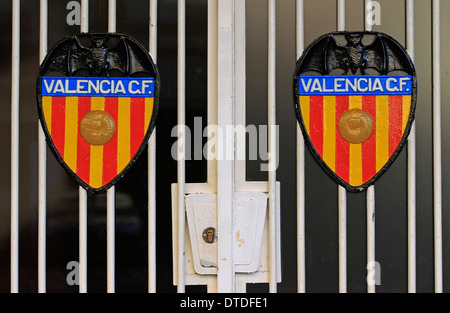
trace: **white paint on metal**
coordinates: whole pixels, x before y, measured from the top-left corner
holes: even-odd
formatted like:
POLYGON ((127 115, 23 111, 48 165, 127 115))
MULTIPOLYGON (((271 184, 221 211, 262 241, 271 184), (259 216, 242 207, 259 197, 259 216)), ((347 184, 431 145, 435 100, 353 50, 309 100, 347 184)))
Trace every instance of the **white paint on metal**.
POLYGON ((270 270, 269 289, 271 293, 276 293, 277 289, 277 249, 276 242, 276 187, 277 149, 276 124, 276 0, 269 0, 268 7, 268 130, 269 134, 268 138, 269 166, 268 176, 269 192, 269 244, 270 270))
POLYGON ((338 228, 339 256, 339 293, 347 293, 347 204, 346 189, 340 185, 338 188, 338 228))
MULTIPOLYGON (((113 186, 107 190, 107 293, 115 293, 115 193, 115 186, 113 186)), ((116 33, 116 0, 109 0, 108 7, 108 33, 116 33)))
MULTIPOLYGON (((242 1, 235 1, 234 32, 234 77, 235 81, 234 85, 235 95, 235 104, 234 108, 235 112, 235 123, 237 127, 246 126, 246 0, 242 1)), ((235 147, 236 151, 235 166, 235 190, 238 191, 246 182, 246 164, 245 160, 246 150, 246 137, 238 134, 235 137, 235 147)))
MULTIPOLYGON (((407 183, 408 189, 408 293, 416 293, 416 139, 415 120, 412 124, 407 144, 407 163, 408 179, 407 183)), ((414 0, 406 0, 406 47, 409 54, 414 61, 414 0)))
MULTIPOLYGON (((156 293, 156 126, 152 132, 149 142, 148 153, 148 230, 148 293, 156 293)), ((149 36, 149 51, 154 62, 157 63, 157 14, 158 0, 150 0, 149 7, 150 7, 149 36)))
POLYGON ((10 289, 12 293, 18 293, 19 287, 19 198, 19 105, 20 83, 20 0, 12 0, 12 42, 11 81, 11 240, 11 264, 10 289))
POLYGON ((87 33, 89 29, 89 0, 81 0, 81 18, 80 31, 83 33, 87 33))
MULTIPOLYGON (((207 34, 208 38, 207 57, 207 71, 208 75, 207 86, 207 117, 208 125, 217 125, 218 111, 217 113, 218 90, 218 75, 217 71, 218 65, 218 17, 218 4, 217 0, 210 0, 208 3, 208 17, 207 34)), ((217 136, 208 137, 207 148, 208 153, 207 170, 207 184, 212 187, 215 193, 217 180, 217 162, 209 154, 213 146, 217 148, 217 136)))
POLYGON ((432 80, 433 120, 433 179, 434 201, 434 253, 435 260, 434 264, 435 284, 435 293, 442 293, 443 289, 443 265, 442 242, 442 184, 441 143, 441 98, 440 43, 440 0, 433 0, 432 5, 432 71, 433 75, 432 80))
MULTIPOLYGON (((217 291, 221 293, 235 291, 235 279, 233 239, 233 216, 232 211, 234 203, 234 165, 233 160, 225 157, 217 159, 217 208, 218 226, 217 230, 219 235, 218 244, 218 260, 217 291)), ((234 83, 234 54, 233 52, 235 0, 218 0, 218 35, 219 39, 218 44, 218 127, 223 130, 234 126, 234 108, 235 104, 234 83)), ((223 131, 223 136, 219 136, 218 140, 217 151, 219 156, 227 156, 226 152, 230 149, 234 149, 234 134, 231 132, 223 131)))
POLYGON ((370 8, 372 4, 372 0, 364 0, 364 13, 363 17, 364 21, 364 29, 367 31, 371 31, 373 30, 373 26, 372 23, 369 23, 368 18, 367 20, 368 14, 368 8, 370 8))
POLYGON ((80 186, 79 189, 79 293, 87 293, 87 191, 80 186))
MULTIPOLYGON (((371 262, 375 262, 375 188, 373 185, 367 188, 366 195, 366 209, 367 243, 367 264, 374 264, 371 262)), ((371 4, 371 0, 365 0, 364 17, 364 23, 366 31, 372 31, 373 27, 371 23, 368 22, 367 15, 367 10, 371 4)), ((367 291, 369 293, 375 293, 375 284, 370 284, 368 280, 367 291)))
MULTIPOLYGON (((305 251, 305 147, 303 135, 298 122, 297 123, 296 141, 297 165, 297 291, 304 294, 306 285, 306 269, 305 262, 306 264, 305 251)), ((304 0, 296 0, 296 60, 299 59, 304 49, 304 0)))
POLYGON ((177 172, 178 202, 177 213, 178 217, 177 226, 178 232, 177 243, 178 257, 177 261, 178 271, 177 289, 179 293, 185 292, 185 253, 186 249, 185 244, 185 186, 185 117, 185 47, 185 33, 186 11, 186 5, 185 0, 178 0, 178 51, 177 55, 178 67, 178 85, 177 89, 178 95, 177 103, 178 123, 178 138, 177 143, 178 153, 177 172))
MULTIPOLYGON (((87 293, 87 191, 80 186, 79 189, 79 293, 87 293)), ((89 17, 88 19, 89 11, 89 0, 81 0, 81 22, 80 29, 82 33, 88 32, 89 26, 89 17)))
MULTIPOLYGON (((338 188, 338 231, 339 253, 339 293, 347 293, 347 204, 346 189, 339 185, 338 188)), ((345 0, 337 0, 337 31, 345 31, 345 0)))
MULTIPOLYGON (((40 120, 38 123, 38 293, 46 293, 46 222, 47 196, 46 198, 47 184, 46 178, 47 172, 47 146, 44 132, 40 120)), ((42 63, 47 53, 48 37, 48 5, 47 0, 40 0, 40 27, 39 50, 39 62, 42 63)))
MULTIPOLYGON (((370 186, 367 190, 367 201, 366 199, 367 207, 366 219, 367 231, 367 264, 375 264, 375 204, 375 190, 374 186, 370 186)), ((375 285, 371 280, 367 280, 367 293, 375 293, 375 285)), ((368 275, 370 275, 371 267, 367 266, 368 275)))
POLYGON ((115 194, 115 186, 112 186, 107 192, 107 293, 115 293, 115 194))

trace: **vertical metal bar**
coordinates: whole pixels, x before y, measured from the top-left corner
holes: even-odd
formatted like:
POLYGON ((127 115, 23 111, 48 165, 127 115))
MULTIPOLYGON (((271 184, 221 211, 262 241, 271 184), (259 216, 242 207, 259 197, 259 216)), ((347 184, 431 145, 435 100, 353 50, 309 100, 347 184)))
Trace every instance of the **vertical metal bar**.
MULTIPOLYGON (((299 125, 297 122, 297 134, 296 136, 297 140, 296 144, 297 148, 297 246, 297 291, 304 294, 306 285, 305 276, 306 272, 305 267, 305 148, 304 139, 299 125)), ((296 0, 296 59, 299 59, 304 49, 304 0, 296 0)))
POLYGON ((81 0, 81 18, 80 31, 83 33, 87 33, 89 28, 89 0, 81 0))
MULTIPOLYGON (((112 186, 107 192, 107 293, 115 293, 115 186, 112 186)), ((116 33, 116 0, 109 0, 108 7, 108 32, 112 33, 116 33)))
MULTIPOLYGON (((366 192, 366 207, 367 240, 367 270, 369 271, 374 264, 375 260, 375 190, 374 186, 370 186, 366 192)), ((370 7, 372 5, 370 0, 364 0, 364 23, 366 31, 372 31, 373 28, 367 17, 367 11, 370 7)), ((375 293, 375 284, 374 284, 368 280, 367 284, 367 289, 368 293, 375 293)))
MULTIPOLYGON (((148 154, 148 214, 148 293, 156 293, 156 128, 154 128, 149 141, 148 154)), ((150 0, 149 4, 150 12, 149 35, 149 51, 155 63, 157 62, 157 14, 158 0, 150 0)))
POLYGON ((268 139, 269 163, 269 169, 268 173, 269 187, 268 201, 269 207, 269 288, 271 293, 276 293, 277 289, 277 269, 276 224, 276 173, 277 155, 276 151, 277 147, 276 136, 276 0, 269 0, 268 3, 268 127, 269 135, 268 139))
POLYGON ((116 31, 116 9, 117 7, 116 0, 108 0, 108 32, 113 33, 117 32, 116 31))
MULTIPOLYGON (((416 293, 416 141, 415 122, 413 122, 408 140, 407 151, 408 191, 408 293, 416 293)), ((414 58, 414 0, 406 0, 406 44, 407 50, 413 60, 414 58)))
MULTIPOLYGON (((87 191, 80 186, 79 189, 79 293, 87 293, 87 191)), ((89 0, 81 0, 81 25, 80 29, 82 33, 88 32, 89 23, 89 0)))
POLYGON ((435 271, 435 293, 442 293, 443 289, 443 266, 442 262, 443 258, 442 251, 442 178, 441 155, 441 100, 440 45, 440 0, 433 0, 432 5, 432 49, 433 95, 433 151, 434 205, 434 242, 435 264, 434 273, 435 271))
MULTIPOLYGON (((218 0, 209 0, 207 3, 207 12, 208 16, 207 27, 207 123, 209 127, 218 124, 218 41, 218 0)), ((207 184, 211 184, 212 188, 215 192, 217 185, 217 160, 210 155, 213 147, 217 147, 217 136, 212 136, 208 138, 207 145, 207 184)), ((208 292, 217 292, 217 283, 208 285, 208 292)))
POLYGON ((366 31, 372 31, 373 29, 373 25, 368 19, 368 14, 367 14, 369 9, 372 5, 372 0, 364 0, 364 16, 363 14, 364 20, 364 26, 366 31))
POLYGON ((339 293, 347 293, 347 220, 347 208, 346 191, 344 187, 340 186, 338 188, 338 216, 339 248, 339 293))
MULTIPOLYGON (((235 89, 235 104, 234 109, 235 123, 236 127, 246 126, 246 0, 235 1, 235 9, 234 44, 234 69, 235 89)), ((245 162, 246 144, 246 136, 236 135, 235 138, 235 183, 236 187, 235 191, 238 191, 240 186, 244 185, 246 181, 246 166, 245 162)))
MULTIPOLYGON (((366 217, 367 231, 367 264, 368 276, 372 270, 375 263, 375 190, 373 186, 370 186, 367 190, 367 213, 366 217)), ((375 286, 374 282, 368 279, 367 282, 367 293, 375 293, 375 286)))
POLYGON ((87 293, 87 192, 80 185, 79 190, 79 293, 87 293))
MULTIPOLYGON (((46 293, 46 207, 47 203, 46 198, 46 186, 47 156, 47 147, 44 133, 39 120, 38 125, 38 166, 39 170, 38 179, 38 293, 46 293)), ((40 0, 40 44, 39 57, 40 63, 43 61, 47 52, 48 38, 48 5, 47 0, 40 0)))
MULTIPOLYGON (((208 125, 217 125, 218 111, 217 112, 218 90, 218 43, 218 0, 208 0, 208 33, 207 69, 208 73, 207 88, 207 103, 208 125)), ((207 167, 208 165, 207 178, 208 183, 213 184, 215 189, 217 182, 217 161, 208 155, 207 167)), ((217 136, 208 139, 208 153, 210 152, 213 146, 217 147, 217 136)))
POLYGON ((177 179, 178 183, 178 257, 177 263, 178 267, 178 292, 181 293, 185 292, 185 138, 186 134, 185 129, 185 33, 186 5, 185 0, 178 0, 178 85, 178 142, 177 140, 178 150, 178 175, 177 179))
MULTIPOLYGON (((346 191, 344 187, 338 185, 338 224, 339 240, 338 238, 339 246, 339 293, 347 293, 347 219, 347 208, 346 191)), ((337 0, 337 31, 345 31, 345 0, 337 0)))
POLYGON ((235 0, 219 0, 218 5, 218 51, 218 127, 222 130, 223 136, 219 136, 217 149, 218 153, 217 168, 217 221, 219 238, 218 241, 218 260, 217 291, 220 293, 235 291, 234 251, 233 230, 234 181, 234 161, 229 152, 233 150, 234 146, 234 131, 228 131, 234 124, 234 107, 235 103, 234 84, 234 54, 233 49, 235 5, 235 0))
POLYGON ((107 293, 115 293, 115 188, 113 185, 107 192, 107 293))
POLYGON ((345 11, 345 0, 337 0, 337 30, 340 31, 344 31, 345 29, 345 16, 346 18, 345 11))
POLYGON ((20 78, 20 0, 12 0, 12 66, 11 89, 11 266, 11 280, 10 285, 12 293, 18 293, 19 265, 19 192, 19 100, 20 78))

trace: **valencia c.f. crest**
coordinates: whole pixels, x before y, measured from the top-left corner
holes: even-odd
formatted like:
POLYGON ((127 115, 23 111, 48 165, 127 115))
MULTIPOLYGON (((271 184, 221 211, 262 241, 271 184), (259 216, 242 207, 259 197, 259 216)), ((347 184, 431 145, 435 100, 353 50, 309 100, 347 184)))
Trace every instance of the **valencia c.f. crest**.
POLYGON ((301 126, 307 145, 316 159, 329 174, 340 184, 350 191, 362 191, 372 184, 383 174, 396 158, 408 136, 414 117, 417 84, 414 66, 405 49, 394 39, 388 35, 376 32, 335 32, 320 37, 309 46, 298 61, 294 81, 295 106, 298 120, 301 126))
POLYGON ((37 95, 39 116, 49 147, 64 168, 82 187, 92 192, 101 192, 106 190, 120 179, 134 162, 145 147, 155 123, 158 105, 159 89, 159 75, 157 69, 150 56, 142 46, 130 37, 118 34, 80 34, 67 37, 57 44, 49 53, 41 65, 37 82, 37 95))

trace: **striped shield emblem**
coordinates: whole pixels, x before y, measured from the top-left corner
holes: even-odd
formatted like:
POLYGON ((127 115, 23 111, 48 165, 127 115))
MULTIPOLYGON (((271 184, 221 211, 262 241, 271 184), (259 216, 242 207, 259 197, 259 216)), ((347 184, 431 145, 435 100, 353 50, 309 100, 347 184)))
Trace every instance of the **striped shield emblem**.
POLYGON ((417 83, 414 65, 405 49, 395 39, 384 33, 366 32, 335 32, 320 36, 306 48, 297 63, 294 79, 294 96, 296 113, 306 144, 315 158, 328 174, 349 191, 356 192, 364 190, 371 185, 388 169, 400 152, 407 139, 414 117, 417 83))
MULTIPOLYGON (((324 92, 322 86, 315 91, 307 90, 302 86, 298 97, 299 111, 304 131, 309 139, 310 147, 314 154, 328 171, 337 177, 339 181, 350 190, 357 190, 370 184, 381 171, 388 167, 393 158, 398 154, 400 145, 406 138, 406 130, 411 118, 412 80, 409 75, 393 77, 389 82, 391 92, 362 92, 352 89, 346 91, 344 85, 341 92, 324 92), (405 84, 400 89, 401 82, 405 84)), ((365 77, 360 76, 334 77, 323 80, 316 77, 300 77, 300 84, 307 84, 308 78, 312 87, 314 80, 327 83, 331 86, 336 79, 341 79, 342 85, 348 80, 352 84, 363 77, 365 83, 370 78, 374 81, 378 81, 386 86, 388 77, 365 77)), ((361 83, 364 89, 368 85, 361 83)))
POLYGON ((100 46, 100 51, 84 48, 78 43, 79 38, 71 38, 68 44, 63 42, 64 63, 70 63, 69 59, 78 53, 77 63, 83 57, 87 58, 86 64, 90 65, 95 61, 101 65, 101 69, 82 68, 83 73, 94 74, 90 76, 75 76, 70 73, 66 76, 54 75, 56 69, 65 68, 60 65, 55 65, 55 61, 63 59, 57 48, 51 52, 41 67, 42 76, 38 77, 38 105, 41 123, 49 145, 55 156, 65 169, 81 186, 92 192, 103 192, 118 181, 145 148, 155 122, 157 107, 158 79, 156 69, 147 53, 141 55, 139 71, 139 75, 125 76, 130 69, 130 65, 123 66, 124 72, 118 72, 119 66, 110 72, 104 69, 108 69, 113 61, 108 61, 108 54, 116 53, 114 57, 115 64, 129 63, 131 49, 141 48, 128 38, 126 42, 123 36, 115 38, 114 47, 108 47, 105 43, 111 35, 94 36, 82 38, 85 45, 88 39, 100 46), (119 60, 120 53, 113 49, 122 49, 121 42, 128 52, 124 56, 124 60, 119 60), (105 51, 105 59, 97 60, 95 55, 105 51), (112 77, 110 73, 116 73, 120 77, 112 77), (82 53, 75 51, 82 49, 82 53), (50 68, 46 72, 46 66, 50 68))
POLYGON ((153 113, 154 97, 148 97, 111 97, 59 96, 43 96, 42 103, 46 126, 54 146, 60 158, 65 162, 67 166, 81 181, 95 189, 109 184, 116 176, 122 172, 137 153, 147 133, 153 113), (103 145, 94 145, 87 142, 80 133, 80 125, 84 116, 95 110, 106 112, 112 117, 116 128, 111 139, 103 145))

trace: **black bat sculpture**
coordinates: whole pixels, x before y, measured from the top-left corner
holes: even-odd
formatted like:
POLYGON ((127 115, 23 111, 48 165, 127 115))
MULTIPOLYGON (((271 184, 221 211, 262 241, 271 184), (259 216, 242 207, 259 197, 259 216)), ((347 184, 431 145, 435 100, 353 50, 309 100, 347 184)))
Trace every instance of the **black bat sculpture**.
POLYGON ((304 73, 310 71, 318 72, 323 75, 329 75, 334 69, 343 69, 343 75, 347 75, 349 71, 355 75, 359 69, 361 74, 366 74, 366 70, 370 68, 376 70, 381 76, 397 70, 412 74, 414 71, 411 61, 405 55, 403 48, 398 45, 398 43, 389 36, 381 33, 363 32, 335 32, 320 37, 304 51, 300 68, 297 69, 297 73, 304 73), (370 35, 374 37, 373 41, 369 44, 365 45, 361 42, 366 35, 370 35), (339 44, 335 37, 343 36, 348 43, 345 45, 339 44))
POLYGON ((144 54, 145 49, 138 43, 129 37, 118 34, 96 34, 80 34, 67 37, 60 42, 57 47, 48 54, 47 58, 50 62, 43 62, 43 66, 40 70, 40 75, 47 75, 51 72, 57 72, 65 76, 113 77, 138 76, 140 72, 143 76, 155 75, 147 69, 153 69, 153 64, 149 61, 149 56, 144 54))

